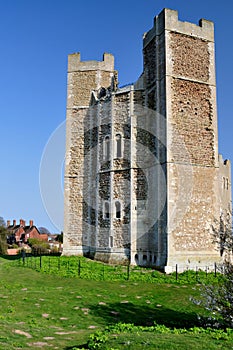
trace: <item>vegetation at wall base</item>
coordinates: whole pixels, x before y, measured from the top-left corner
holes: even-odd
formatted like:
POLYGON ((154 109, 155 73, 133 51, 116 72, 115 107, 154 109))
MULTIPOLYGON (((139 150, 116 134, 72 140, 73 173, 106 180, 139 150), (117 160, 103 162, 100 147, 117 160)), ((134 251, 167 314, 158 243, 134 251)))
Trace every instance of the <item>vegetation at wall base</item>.
POLYGON ((15 263, 22 267, 31 268, 46 274, 58 275, 65 277, 73 277, 98 281, 125 281, 129 280, 133 282, 160 283, 191 284, 201 284, 205 283, 212 284, 216 284, 223 280, 223 276, 219 273, 207 273, 206 271, 198 270, 194 271, 188 270, 182 273, 176 274, 174 271, 170 276, 151 268, 143 268, 136 266, 124 266, 120 265, 116 266, 105 264, 82 257, 72 256, 68 257, 64 256, 47 255, 43 256, 39 255, 34 256, 29 254, 24 258, 26 259, 21 258, 15 263))
POLYGON ((229 220, 227 224, 222 220, 220 220, 219 229, 214 230, 213 241, 217 246, 222 257, 222 262, 217 266, 220 272, 222 277, 219 283, 203 284, 200 289, 201 293, 201 297, 198 299, 193 298, 193 302, 205 308, 210 314, 209 318, 202 323, 206 326, 209 325, 219 326, 226 325, 224 326, 233 328, 233 259, 233 236, 232 219, 229 215, 229 220))

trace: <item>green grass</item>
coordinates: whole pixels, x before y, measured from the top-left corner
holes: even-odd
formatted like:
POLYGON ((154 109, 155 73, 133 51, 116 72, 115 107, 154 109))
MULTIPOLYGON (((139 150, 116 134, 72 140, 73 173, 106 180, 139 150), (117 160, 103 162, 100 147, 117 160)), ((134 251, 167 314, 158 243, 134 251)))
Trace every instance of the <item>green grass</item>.
POLYGON ((195 284, 146 283, 142 281, 95 281, 73 277, 67 277, 43 273, 27 268, 22 268, 17 261, 9 261, 0 257, 0 349, 4 350, 19 349, 64 349, 87 348, 87 343, 90 335, 97 331, 102 331, 100 338, 106 333, 107 341, 98 348, 98 341, 91 349, 188 349, 233 349, 231 344, 233 340, 230 336, 225 339, 218 339, 210 333, 182 333, 181 329, 198 326, 196 313, 205 315, 205 311, 190 302, 190 296, 198 296, 199 292, 195 284), (118 323, 131 324, 140 328, 134 329, 126 328, 122 331, 118 323), (159 333, 158 329, 154 328, 154 322, 164 328, 164 333, 159 333), (176 334, 168 330, 175 328, 181 331, 176 334), (115 325, 115 329, 105 328, 110 325, 115 325))
POLYGON ((121 333, 118 337, 118 335, 111 336, 107 343, 105 345, 109 348, 119 349, 120 347, 124 349, 131 350, 137 349, 144 350, 150 349, 173 350, 188 350, 204 349, 208 350, 221 349, 223 350, 232 349, 232 340, 214 340, 212 336, 208 335, 198 334, 194 336, 193 334, 165 334, 167 333, 159 334, 154 334, 150 333, 145 335, 145 332, 135 332, 133 333, 121 333), (116 348, 116 343, 118 344, 116 348))
POLYGON ((201 271, 190 271, 188 270, 176 276, 176 272, 169 275, 160 272, 150 268, 143 268, 136 266, 132 267, 117 265, 119 266, 114 266, 102 263, 81 257, 73 256, 69 257, 61 256, 28 256, 23 260, 22 258, 17 260, 16 265, 23 267, 31 268, 44 273, 68 277, 77 277, 85 279, 89 279, 99 281, 124 281, 128 280, 136 282, 141 281, 152 283, 170 283, 183 284, 212 282, 215 283, 223 276, 220 274, 208 273, 201 271))

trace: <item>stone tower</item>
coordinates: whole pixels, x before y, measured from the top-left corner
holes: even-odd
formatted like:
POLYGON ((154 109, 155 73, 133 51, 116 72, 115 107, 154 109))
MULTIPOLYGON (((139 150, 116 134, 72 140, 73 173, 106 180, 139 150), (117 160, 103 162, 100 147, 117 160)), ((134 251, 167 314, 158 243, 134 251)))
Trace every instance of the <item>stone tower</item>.
POLYGON ((105 53, 102 62, 91 61, 81 62, 79 54, 70 55, 68 69, 67 130, 65 185, 65 204, 64 255, 85 255, 110 263, 128 263, 163 268, 167 272, 172 271, 177 263, 181 270, 188 268, 205 268, 222 258, 213 243, 213 232, 219 229, 220 223, 225 226, 230 225, 231 211, 231 185, 230 162, 224 161, 218 154, 218 142, 214 45, 214 23, 201 19, 199 25, 179 21, 177 12, 165 8, 154 20, 154 27, 144 35, 143 44, 144 69, 142 75, 134 84, 118 88, 113 56, 105 53))
POLYGON ((114 69, 114 59, 112 55, 105 53, 102 62, 91 61, 85 62, 80 61, 80 53, 69 55, 68 66, 68 87, 67 96, 66 153, 65 182, 64 186, 65 200, 64 233, 65 237, 64 244, 64 254, 81 254, 86 251, 85 247, 96 244, 95 230, 92 236, 89 235, 88 214, 94 221, 93 214, 89 212, 90 205, 88 197, 90 193, 87 188, 87 180, 91 169, 96 166, 96 159, 93 160, 93 164, 89 164, 92 159, 88 158, 91 143, 95 143, 98 139, 97 129, 98 123, 95 113, 99 106, 90 109, 91 99, 95 97, 94 92, 112 87, 117 78, 114 69))

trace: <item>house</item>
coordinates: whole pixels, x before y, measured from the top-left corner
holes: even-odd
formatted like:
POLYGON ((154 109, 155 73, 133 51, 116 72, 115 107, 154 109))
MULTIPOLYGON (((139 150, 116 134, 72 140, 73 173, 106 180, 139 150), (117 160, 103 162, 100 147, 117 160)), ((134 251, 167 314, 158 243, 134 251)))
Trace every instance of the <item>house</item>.
POLYGON ((40 233, 37 227, 34 225, 33 220, 30 220, 28 225, 27 226, 25 220, 21 219, 20 220, 18 225, 14 219, 12 225, 9 219, 7 222, 7 229, 9 232, 8 239, 7 237, 8 244, 16 244, 20 246, 23 244, 27 243, 29 238, 34 238, 42 240, 46 242, 48 241, 48 234, 46 233, 40 233))

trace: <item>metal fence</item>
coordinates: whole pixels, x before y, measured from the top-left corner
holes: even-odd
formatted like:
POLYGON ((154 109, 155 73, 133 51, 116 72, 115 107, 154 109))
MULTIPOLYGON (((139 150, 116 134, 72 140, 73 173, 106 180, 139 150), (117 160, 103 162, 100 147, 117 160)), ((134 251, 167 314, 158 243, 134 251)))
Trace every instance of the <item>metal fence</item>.
POLYGON ((20 266, 29 268, 46 273, 69 277, 73 277, 96 280, 123 281, 127 280, 138 281, 142 281, 156 283, 169 283, 173 282, 182 283, 205 283, 220 277, 218 266, 217 264, 209 266, 197 266, 195 270, 187 269, 179 274, 179 266, 177 263, 173 268, 173 272, 169 275, 152 268, 146 268, 135 266, 129 266, 131 265, 124 266, 120 265, 114 266, 79 257, 68 257, 49 255, 40 255, 34 256, 30 254, 24 254, 15 262, 20 266))

